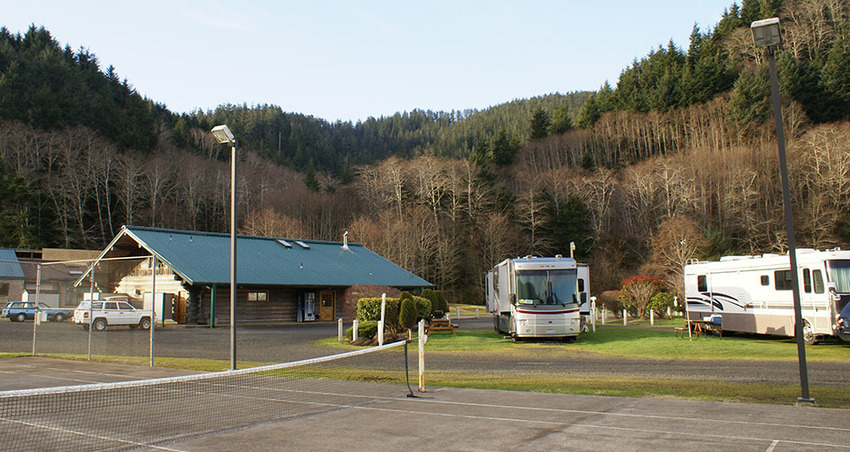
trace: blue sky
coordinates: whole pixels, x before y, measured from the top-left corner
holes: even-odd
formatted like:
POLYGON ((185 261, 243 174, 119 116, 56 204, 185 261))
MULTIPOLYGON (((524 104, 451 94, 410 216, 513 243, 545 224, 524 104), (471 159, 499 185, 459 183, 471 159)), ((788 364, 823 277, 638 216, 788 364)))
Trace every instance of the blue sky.
POLYGON ((104 71, 110 64, 142 94, 177 112, 212 109, 223 103, 276 104, 286 111, 302 113, 333 121, 385 116, 415 108, 437 110, 482 109, 509 101, 551 93, 598 89, 607 79, 614 86, 622 69, 671 39, 685 50, 694 23, 704 31, 711 30, 734 0, 623 0, 591 1, 497 0, 369 1, 317 0, 279 1, 81 0, 29 0, 3 3, 0 24, 14 33, 24 33, 30 24, 46 27, 57 41, 76 50, 83 46, 96 55, 104 71))

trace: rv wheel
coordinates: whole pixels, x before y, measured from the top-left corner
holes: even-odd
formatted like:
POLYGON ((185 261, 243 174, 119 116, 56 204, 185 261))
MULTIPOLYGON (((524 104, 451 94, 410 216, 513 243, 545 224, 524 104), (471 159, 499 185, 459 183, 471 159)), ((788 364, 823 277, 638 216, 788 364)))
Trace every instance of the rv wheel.
POLYGON ((804 320, 803 333, 803 337, 805 345, 813 345, 818 343, 818 337, 814 334, 811 326, 809 322, 804 320))

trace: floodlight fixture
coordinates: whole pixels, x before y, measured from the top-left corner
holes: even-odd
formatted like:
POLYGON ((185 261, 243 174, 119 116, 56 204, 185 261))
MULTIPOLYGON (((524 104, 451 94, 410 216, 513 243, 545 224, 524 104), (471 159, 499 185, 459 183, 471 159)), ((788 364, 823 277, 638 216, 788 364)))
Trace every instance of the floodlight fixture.
POLYGON ((768 47, 777 46, 781 43, 780 26, 780 21, 778 17, 771 18, 757 21, 751 23, 751 29, 754 41, 756 47, 768 47))
POLYGON ((219 143, 224 144, 235 145, 235 137, 228 127, 227 125, 219 125, 214 127, 211 131, 212 133, 219 143))

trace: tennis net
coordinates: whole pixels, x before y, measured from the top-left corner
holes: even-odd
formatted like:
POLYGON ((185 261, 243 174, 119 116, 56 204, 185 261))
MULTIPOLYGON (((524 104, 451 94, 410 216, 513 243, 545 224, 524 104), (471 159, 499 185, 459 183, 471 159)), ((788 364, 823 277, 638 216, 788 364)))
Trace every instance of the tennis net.
POLYGON ((371 405, 404 396, 412 396, 407 371, 407 342, 400 342, 313 359, 245 369, 139 381, 0 392, 0 450, 62 450, 129 449, 143 447, 166 448, 168 444, 192 438, 333 410, 371 405))

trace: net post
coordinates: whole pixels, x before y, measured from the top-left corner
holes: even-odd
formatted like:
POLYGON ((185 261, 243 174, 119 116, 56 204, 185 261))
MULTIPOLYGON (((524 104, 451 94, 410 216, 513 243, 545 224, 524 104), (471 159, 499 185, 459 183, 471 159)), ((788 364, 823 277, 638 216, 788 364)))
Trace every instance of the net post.
POLYGON ((87 326, 88 334, 88 342, 87 349, 88 347, 87 357, 88 361, 91 361, 92 355, 92 341, 93 311, 94 295, 95 279, 95 275, 96 261, 92 261, 90 277, 89 308, 89 313, 87 326))
POLYGON ((408 390, 408 395, 407 393, 405 397, 414 398, 418 397, 414 394, 410 385, 409 371, 408 358, 408 344, 409 340, 405 340, 403 345, 404 349, 404 358, 405 370, 406 382, 408 390))
POLYGON ((35 305, 35 310, 33 322, 32 351, 32 356, 36 356, 37 334, 37 328, 40 323, 41 319, 41 314, 39 305, 40 301, 40 292, 41 280, 42 266, 39 262, 37 265, 36 282, 35 305))
MULTIPOLYGON (((156 321, 155 312, 156 314, 156 275, 157 259, 155 255, 151 255, 151 266, 152 270, 151 277, 151 288, 152 292, 151 301, 151 312, 149 338, 149 363, 150 367, 154 367, 154 333, 156 321)), ((163 308, 163 315, 164 313, 164 306, 163 308)))
POLYGON ((425 377, 424 379, 425 361, 424 348, 426 337, 424 333, 425 328, 424 324, 426 320, 421 319, 418 325, 418 362, 419 366, 418 373, 418 392, 425 392, 425 377))

